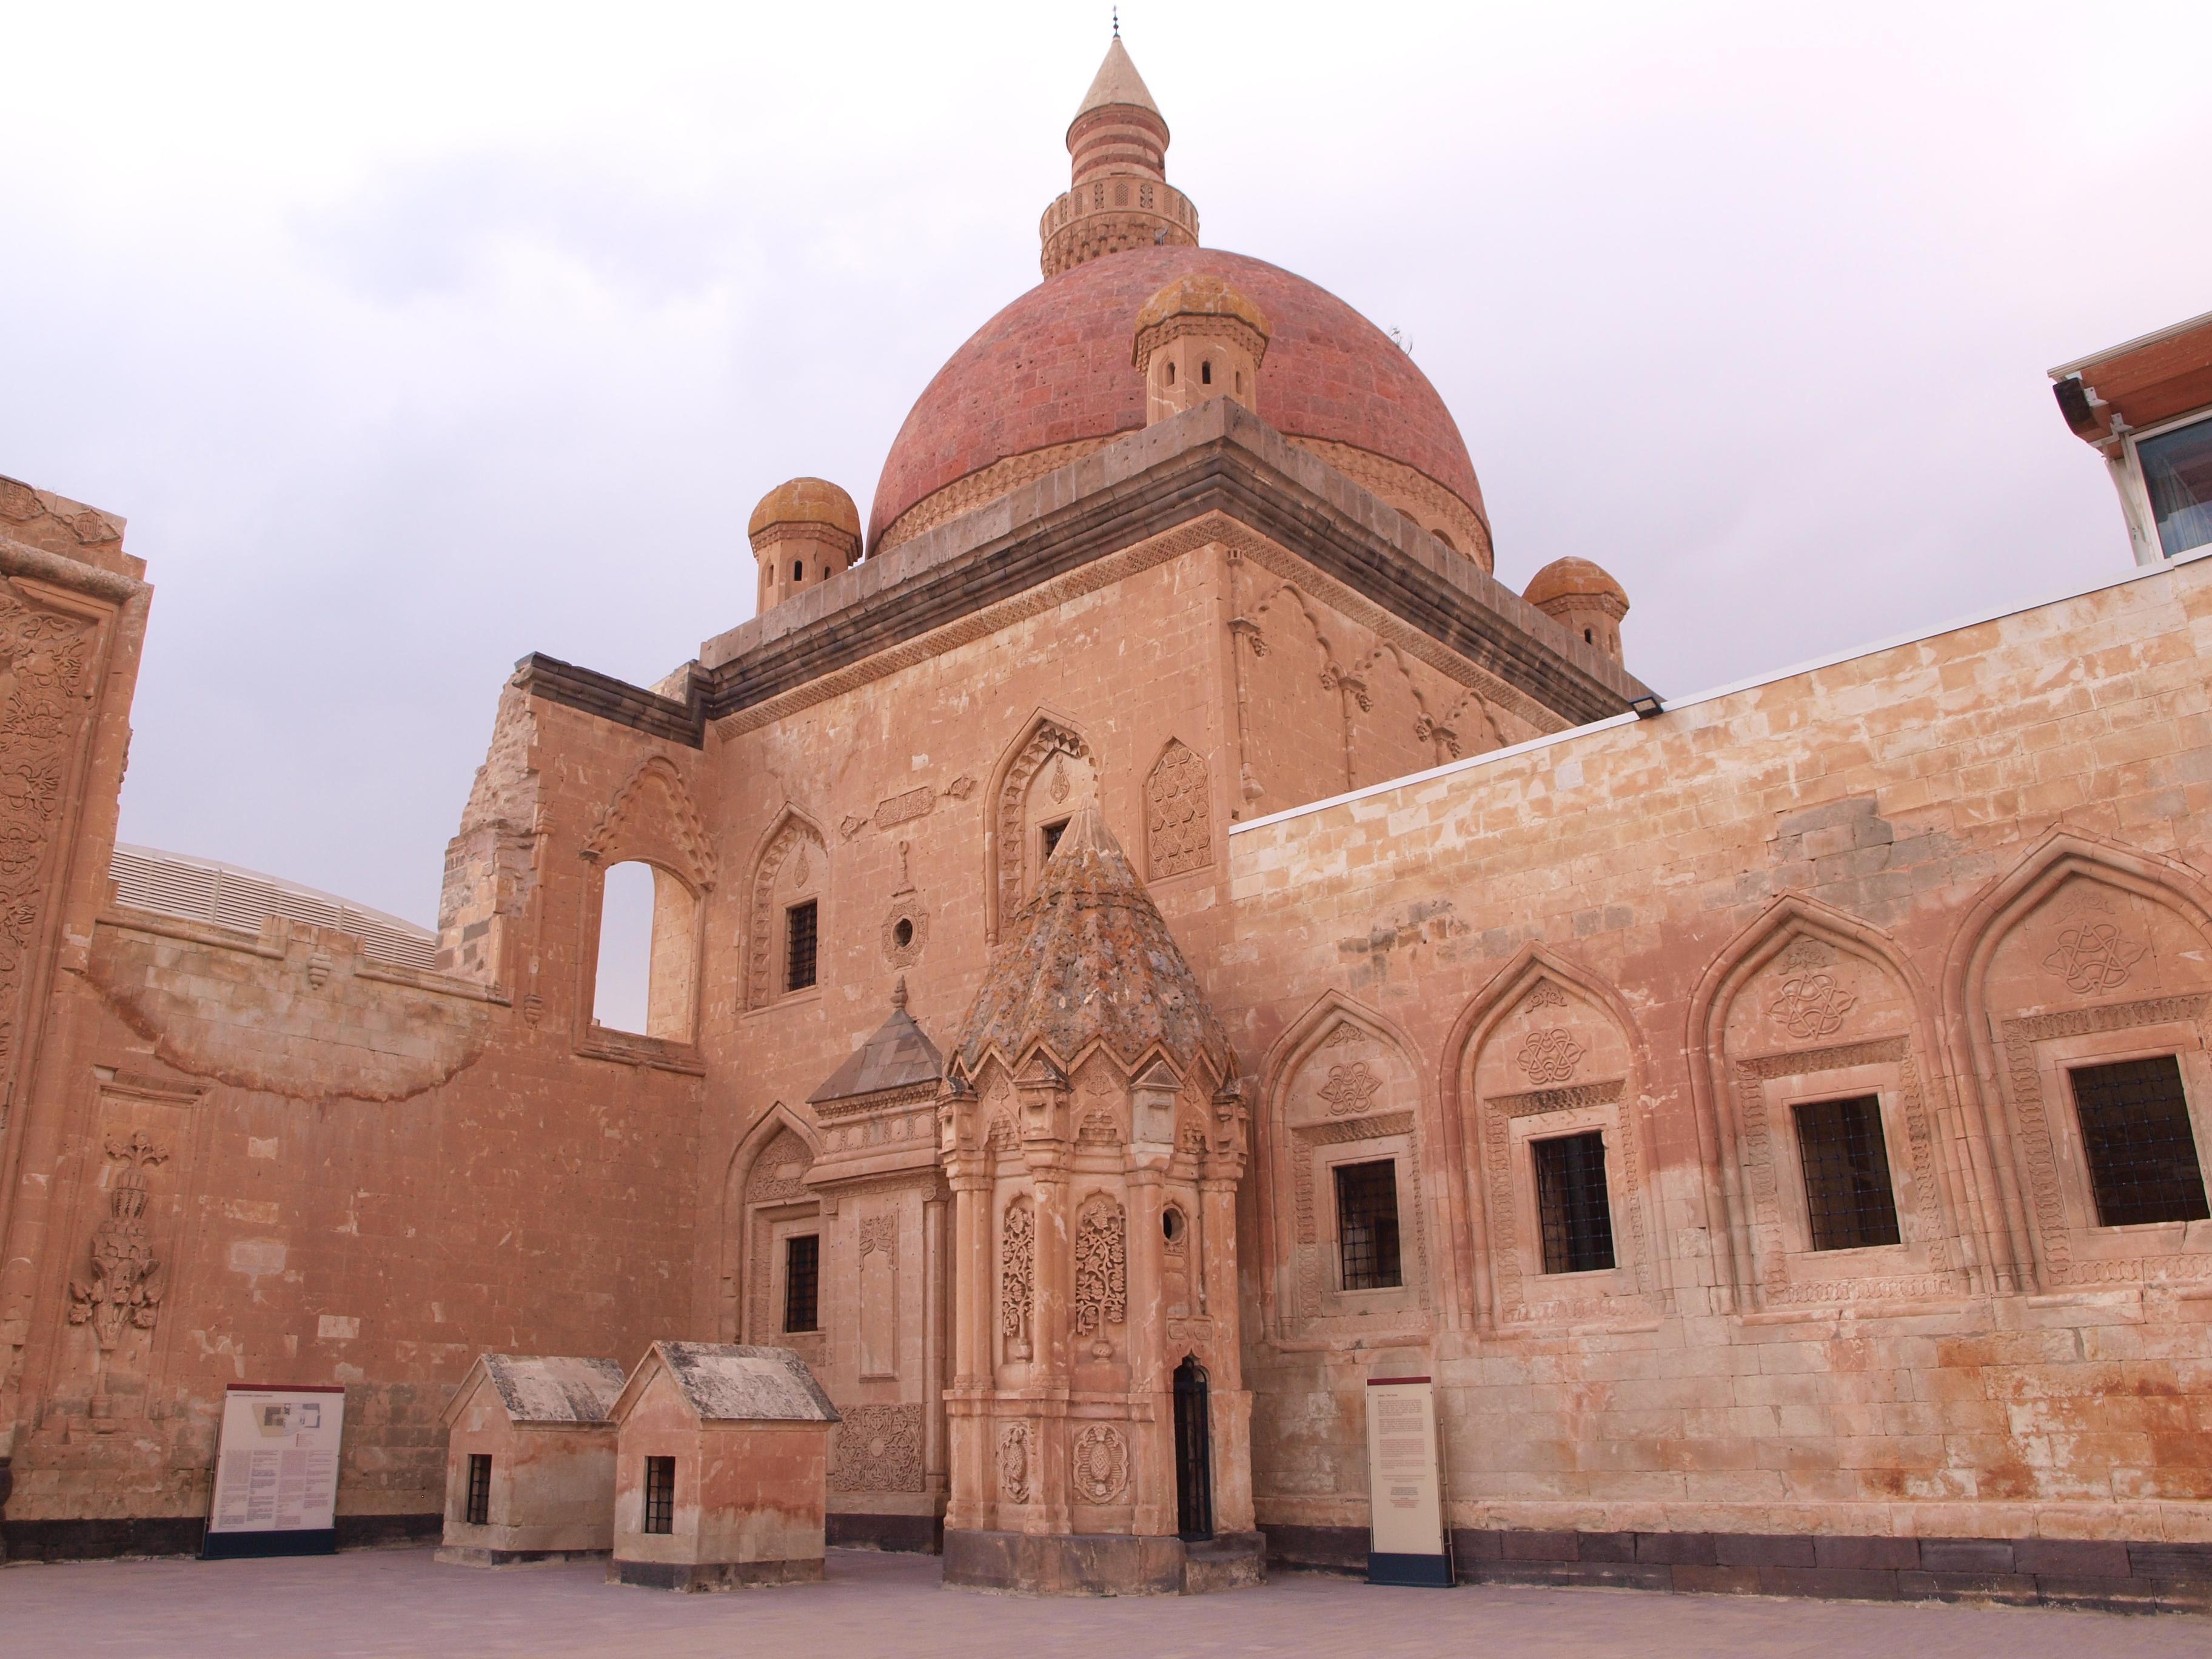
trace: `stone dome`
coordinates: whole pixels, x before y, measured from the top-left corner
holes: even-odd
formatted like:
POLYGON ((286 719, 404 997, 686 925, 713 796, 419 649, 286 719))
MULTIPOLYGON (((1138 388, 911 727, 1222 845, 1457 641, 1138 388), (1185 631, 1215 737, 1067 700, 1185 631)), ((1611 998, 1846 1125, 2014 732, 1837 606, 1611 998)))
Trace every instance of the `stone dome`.
POLYGON ((1553 561, 1538 571, 1522 594, 1526 602, 1541 610, 1561 599, 1577 598, 1618 605, 1618 614, 1625 614, 1629 607, 1628 597, 1619 583, 1600 566, 1583 558, 1570 556, 1553 561))
POLYGON ((1009 305, 960 347, 919 397, 889 453, 872 502, 869 546, 880 551, 1147 422, 1147 386, 1131 355, 1140 310, 1180 278, 1212 279, 1231 288, 1264 315, 1267 349, 1255 413, 1433 530, 1450 526, 1450 544, 1488 566, 1488 536, 1479 484, 1462 437, 1438 395, 1408 356, 1365 318, 1315 283, 1262 261, 1207 248, 1157 246, 1092 258, 1043 283, 1009 305))
POLYGON ((839 486, 821 478, 802 477, 783 483, 763 497, 754 511, 748 524, 748 536, 756 542, 772 526, 789 525, 822 525, 858 541, 861 526, 856 507, 851 496, 839 486))

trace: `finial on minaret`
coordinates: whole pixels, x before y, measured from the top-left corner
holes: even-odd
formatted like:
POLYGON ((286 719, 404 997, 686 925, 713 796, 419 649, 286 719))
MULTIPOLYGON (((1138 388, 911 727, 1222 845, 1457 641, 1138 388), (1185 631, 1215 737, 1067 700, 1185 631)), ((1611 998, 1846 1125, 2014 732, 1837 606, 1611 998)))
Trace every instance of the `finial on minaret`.
POLYGON ((896 1012, 903 1012, 908 1006, 908 995, 906 980, 902 975, 896 979, 891 998, 892 1006, 896 1012))
POLYGON ((1111 8, 1113 22, 1112 30, 1113 38, 1118 40, 1119 36, 1118 13, 1118 4, 1111 8))
POLYGON ((1164 156, 1170 140, 1168 125, 1131 59, 1118 30, 1118 5, 1109 49, 1066 134, 1072 162, 1072 187, 1047 210, 1041 222, 1042 271, 1048 278, 1100 255, 1159 246, 1197 246, 1198 213, 1188 198, 1165 182, 1164 156))

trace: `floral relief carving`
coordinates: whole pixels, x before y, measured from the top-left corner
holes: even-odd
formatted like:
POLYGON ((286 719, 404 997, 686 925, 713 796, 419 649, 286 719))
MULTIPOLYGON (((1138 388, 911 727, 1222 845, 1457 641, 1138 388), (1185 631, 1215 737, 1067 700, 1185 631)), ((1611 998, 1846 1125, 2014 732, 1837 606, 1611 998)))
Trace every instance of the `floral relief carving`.
POLYGON ((153 1328, 162 1297, 162 1264, 156 1260, 144 1214, 149 1195, 145 1167, 167 1159, 169 1149, 156 1145, 142 1131, 135 1131, 127 1140, 110 1137, 106 1143, 107 1156, 122 1163, 110 1189, 110 1212, 95 1231, 89 1249, 88 1279, 70 1280, 69 1320, 72 1324, 91 1323, 100 1351, 111 1352, 127 1328, 153 1328))
POLYGON ((836 1451, 829 1473, 828 1485, 833 1489, 848 1492, 921 1492, 925 1488, 922 1449, 922 1407, 914 1404, 840 1407, 842 1421, 836 1430, 836 1451))
POLYGON ((1210 866, 1212 862, 1209 784, 1204 760, 1177 739, 1170 741, 1147 779, 1147 856, 1150 878, 1156 880, 1210 866))
POLYGON ((1331 1066, 1328 1079, 1316 1092, 1332 1117, 1352 1116, 1366 1111, 1383 1084, 1364 1060, 1354 1060, 1347 1065, 1331 1066))
POLYGON ((2148 954, 2148 946, 2135 942, 2112 922, 2077 916, 2061 930, 2056 945, 2042 961, 2045 970, 2062 979, 2071 991, 2084 996, 2125 985, 2134 967, 2148 954))
POLYGON ((864 1218, 860 1224, 859 1236, 860 1254, 864 1257, 880 1251, 896 1261, 898 1224, 896 1216, 886 1214, 864 1218))
POLYGON ((1588 1049, 1564 1028, 1550 1028, 1528 1032, 1516 1054, 1515 1062, 1534 1084, 1561 1084, 1570 1081, 1588 1049))
POLYGON ((1841 1030, 1850 1012, 1856 1006, 1857 997, 1827 972, 1802 972, 1787 978, 1769 1008, 1770 1014, 1793 1039, 1808 1040, 1832 1035, 1841 1030))
POLYGON ((1007 1425, 1001 1431, 997 1457, 1000 1493, 1006 1501, 1026 1504, 1030 1499, 1030 1436, 1028 1425, 1018 1423, 1007 1425))
POLYGON ((1018 1200, 1006 1209, 1002 1227, 1000 1257, 1000 1327, 1008 1360, 1027 1360, 1031 1355, 1032 1290, 1036 1240, 1034 1213, 1026 1201, 1018 1200))
POLYGON ((1519 1006, 1522 1012, 1532 1012, 1551 1008, 1563 1008, 1568 1006, 1568 999, 1563 988, 1555 981, 1547 978, 1540 978, 1523 997, 1519 1006))
POLYGON ((1118 1428, 1101 1424, 1089 1424, 1074 1436, 1071 1451, 1071 1476, 1077 1493, 1084 1501, 1098 1505, 1113 1502, 1121 1496, 1127 1485, 1129 1462, 1127 1443, 1118 1428))
POLYGON ((1093 1358, 1105 1358, 1112 1352, 1104 1328, 1109 1324, 1124 1324, 1127 1317, 1127 1253, 1126 1218, 1120 1206, 1102 1193, 1087 1200, 1080 1214, 1075 1247, 1075 1295, 1074 1332, 1077 1339, 1091 1338, 1093 1358))

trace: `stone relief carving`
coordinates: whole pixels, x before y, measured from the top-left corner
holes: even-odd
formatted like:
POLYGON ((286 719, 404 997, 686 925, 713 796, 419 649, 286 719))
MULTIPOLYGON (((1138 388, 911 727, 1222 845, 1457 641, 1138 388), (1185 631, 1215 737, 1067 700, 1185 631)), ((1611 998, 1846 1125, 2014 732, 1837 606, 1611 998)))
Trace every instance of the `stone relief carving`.
POLYGON ((999 822, 994 850, 998 903, 994 931, 1015 915, 1023 901, 1025 872, 1024 808, 1030 785, 1049 763, 1055 767, 1054 777, 1045 785, 1049 790, 1056 781, 1070 789, 1066 763, 1071 757, 1091 761, 1091 753, 1080 735, 1050 718, 1040 720, 1007 771, 997 803, 999 822))
POLYGON ((1348 1064, 1331 1066, 1327 1082, 1316 1091, 1332 1117, 1349 1116, 1365 1112, 1383 1084, 1363 1060, 1348 1064))
MULTIPOLYGON (((1421 1191, 1419 1145, 1413 1134, 1413 1113, 1403 1111, 1327 1123, 1296 1127, 1292 1131, 1292 1210, 1297 1255, 1299 1316, 1309 1320, 1322 1317, 1322 1252, 1318 1235, 1315 1151, 1321 1146, 1401 1135, 1408 1136, 1407 1190, 1421 1191)), ((1425 1310, 1428 1304, 1425 1214, 1417 1204, 1409 1217, 1401 1217, 1401 1226, 1410 1242, 1407 1284, 1425 1310)))
POLYGON ((793 889, 803 890, 811 884, 815 872, 809 857, 826 860, 826 851, 817 830, 794 814, 787 814, 761 855, 754 878, 749 921, 748 1007, 760 1009, 775 1000, 777 994, 777 946, 781 937, 776 904, 776 885, 788 866, 793 889))
POLYGON ((836 1431, 836 1448, 827 1482, 832 1489, 847 1492, 920 1492, 925 1488, 922 1449, 922 1407, 917 1404, 841 1406, 842 1422, 836 1431))
POLYGON ((1527 1033, 1515 1057, 1516 1063, 1534 1084, 1561 1084, 1570 1081, 1588 1049, 1564 1028, 1548 1028, 1527 1033))
POLYGON ((1786 979, 1768 1012, 1792 1038, 1808 1040, 1832 1035, 1840 1030, 1858 999, 1828 972, 1800 972, 1786 979))
POLYGON ((1776 958, 1775 967, 1786 977, 1811 973, 1832 965, 1837 959, 1836 948, 1824 941, 1809 936, 1801 935, 1776 958))
POLYGON ((1127 1322, 1127 1253, 1126 1218, 1120 1206, 1101 1193, 1086 1200, 1080 1213, 1075 1247, 1075 1291, 1074 1333, 1079 1340, 1090 1337, 1093 1358, 1108 1358, 1112 1351, 1104 1327, 1127 1322))
POLYGON ((1030 1438, 1028 1425, 1018 1423, 1006 1425, 1001 1431, 998 1449, 998 1469, 1001 1495, 1006 1501, 1026 1504, 1030 1498, 1030 1438))
POLYGON ((957 775, 943 791, 944 797, 957 801, 963 801, 970 797, 977 786, 975 779, 966 775, 957 775))
POLYGON ((886 916, 882 927, 881 945, 887 964, 896 969, 912 965, 921 956, 928 935, 929 911, 918 906, 908 904, 896 907, 886 916))
POLYGON ((866 1218, 861 1221, 859 1236, 860 1252, 863 1258, 879 1251, 896 1261, 897 1242, 898 1222, 896 1216, 887 1214, 866 1218))
POLYGON ((873 822, 878 829, 887 830, 927 815, 933 810, 938 794, 932 786, 921 786, 880 801, 873 812, 873 822))
POLYGON ((1335 1049, 1364 1044, 1375 1041, 1369 1033, 1360 1027, 1347 1022, 1339 1024, 1322 1046, 1325 1049, 1335 1049))
POLYGON ((1030 1358, 1033 1273, 1036 1241, 1034 1214, 1027 1200, 1017 1200, 1005 1212, 1000 1249, 1000 1326, 1008 1360, 1026 1360, 1030 1358))
POLYGON ((2060 930, 2055 946, 2043 960, 2044 970, 2063 980, 2070 990, 2085 996, 2124 986, 2134 967, 2148 954, 2148 945, 2136 943, 2112 922, 2076 916, 2060 930))
POLYGON ((1127 1484, 1129 1461, 1127 1442, 1119 1430, 1108 1425, 1091 1424, 1076 1431, 1071 1448, 1071 1473, 1075 1491, 1082 1500, 1096 1504, 1112 1503, 1121 1496, 1127 1484))
POLYGON ((153 1328, 162 1295, 162 1265, 155 1259, 144 1212, 149 1196, 145 1167, 167 1159, 170 1150, 155 1145, 141 1131, 134 1131, 127 1141, 111 1137, 105 1146, 109 1157, 122 1163, 110 1189, 110 1212, 95 1230, 89 1249, 88 1279, 70 1280, 69 1321, 74 1324, 91 1323, 100 1351, 111 1352, 127 1328, 153 1328))
POLYGON ((1523 996, 1519 1005, 1519 1011, 1530 1012, 1551 1008, 1562 1008, 1568 1006, 1568 999, 1563 988, 1555 981, 1547 978, 1540 978, 1523 996))
MULTIPOLYGON (((1626 1079, 1613 1079, 1587 1084, 1483 1097, 1480 1105, 1491 1254, 1495 1265, 1498 1320, 1509 1323, 1602 1316, 1617 1311, 1606 1299, 1530 1302, 1524 1285, 1517 1221, 1518 1192, 1512 1160, 1511 1121, 1522 1117, 1620 1103, 1626 1079)), ((1625 1225, 1616 1230, 1616 1244, 1633 1274, 1639 1294, 1650 1297, 1654 1288, 1653 1269, 1645 1244, 1644 1159, 1633 1111, 1625 1108, 1619 1113, 1616 1140, 1618 1185, 1624 1199, 1625 1225)))
POLYGON ((1212 848, 1210 825, 1210 787, 1204 761, 1178 740, 1171 740, 1152 771, 1146 783, 1148 875, 1153 881, 1212 866, 1212 848))
POLYGON ((617 793, 581 849, 586 860, 610 862, 609 854, 624 855, 663 843, 676 855, 674 865, 698 889, 712 888, 717 875, 717 860, 712 839, 678 768, 664 757, 655 756, 643 763, 617 793))

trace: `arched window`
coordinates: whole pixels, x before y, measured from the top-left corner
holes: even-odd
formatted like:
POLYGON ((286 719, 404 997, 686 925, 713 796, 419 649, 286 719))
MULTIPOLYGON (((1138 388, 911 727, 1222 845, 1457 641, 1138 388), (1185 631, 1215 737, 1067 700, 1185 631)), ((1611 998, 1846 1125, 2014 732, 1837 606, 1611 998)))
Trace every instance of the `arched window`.
POLYGON ((592 1016, 599 1026, 680 1042, 691 1039, 696 900, 681 880, 653 865, 634 860, 611 866, 605 873, 592 1016))
POLYGON ((793 581, 797 582, 802 581, 804 578, 804 568, 803 561, 794 561, 793 568, 793 581))
POLYGON ((1210 360, 1201 362, 1201 385, 1212 385, 1211 364, 1210 360))
POLYGON ((1176 366, 1171 359, 1165 365, 1165 380, 1167 385, 1173 386, 1176 381, 1176 366))

